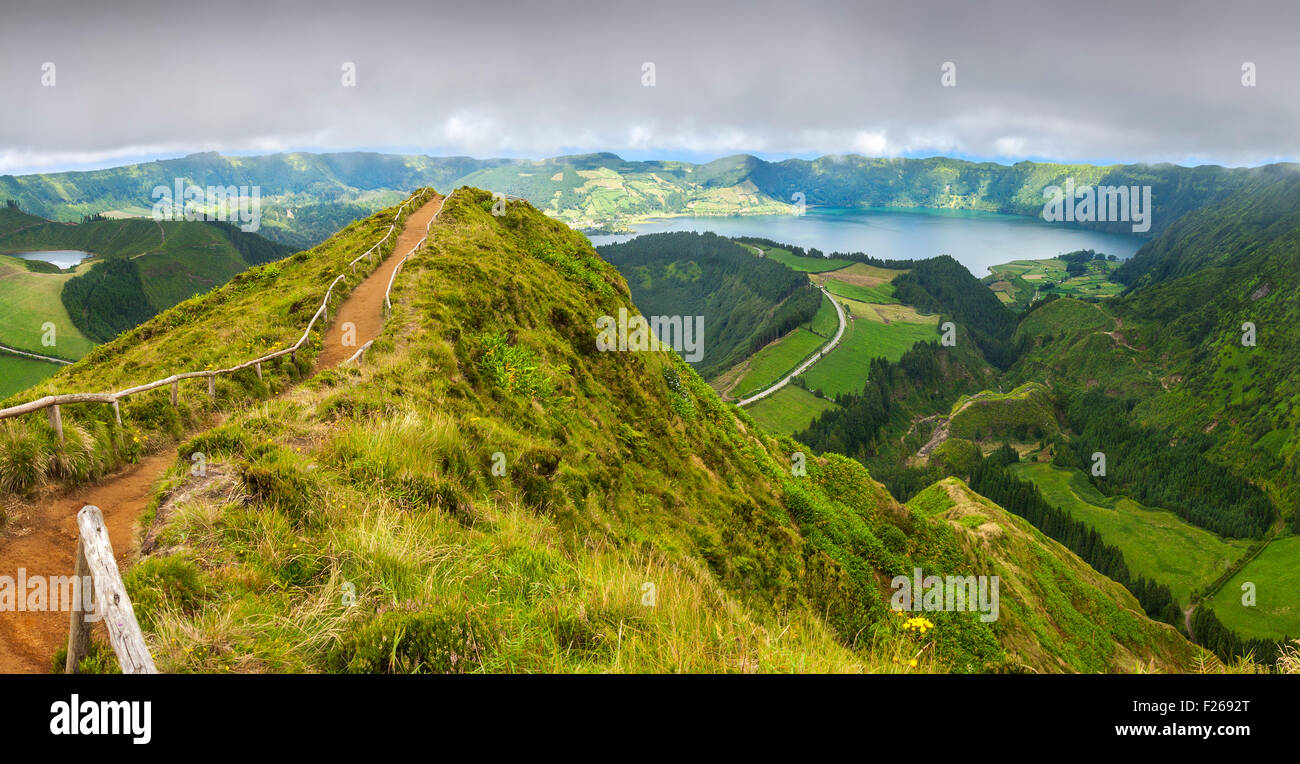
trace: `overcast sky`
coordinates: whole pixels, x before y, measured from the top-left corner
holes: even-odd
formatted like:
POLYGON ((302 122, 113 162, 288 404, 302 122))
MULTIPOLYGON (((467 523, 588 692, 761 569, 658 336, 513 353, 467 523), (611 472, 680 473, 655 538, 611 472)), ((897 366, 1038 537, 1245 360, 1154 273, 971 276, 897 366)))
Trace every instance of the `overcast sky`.
POLYGON ((704 159, 744 152, 775 158, 852 152, 872 156, 951 155, 1008 162, 1026 158, 1092 162, 1161 161, 1242 165, 1300 159, 1300 3, 1198 2, 915 2, 620 2, 616 0, 516 3, 505 0, 296 2, 226 0, 201 4, 0 0, 0 174, 107 166, 204 150, 245 153, 371 149, 444 154, 538 157, 603 149, 631 157, 704 159), (940 86, 944 62, 956 65, 956 87, 940 86), (1243 62, 1255 63, 1257 86, 1243 87, 1243 62), (342 85, 344 62, 356 66, 356 87, 342 85), (43 64, 54 63, 54 87, 43 87, 43 64), (654 87, 643 86, 644 63, 654 63, 654 87))

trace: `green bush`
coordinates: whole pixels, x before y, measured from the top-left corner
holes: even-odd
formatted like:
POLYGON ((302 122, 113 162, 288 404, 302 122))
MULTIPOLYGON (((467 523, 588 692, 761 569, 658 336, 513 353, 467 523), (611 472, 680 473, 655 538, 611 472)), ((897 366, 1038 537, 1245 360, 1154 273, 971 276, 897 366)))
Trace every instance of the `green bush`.
POLYGON ((27 493, 44 482, 50 458, 49 451, 34 430, 17 421, 9 420, 0 424, 0 490, 9 493, 27 493))
POLYGON ((123 582, 142 628, 146 631, 154 630, 156 616, 165 608, 173 608, 187 613, 195 610, 203 598, 204 589, 202 573, 193 559, 183 552, 172 555, 146 558, 129 569, 123 577, 123 582))
POLYGON ((313 515, 321 504, 317 480, 310 472, 307 459, 287 449, 270 445, 257 446, 252 455, 239 464, 240 477, 251 494, 264 503, 285 513, 288 517, 300 522, 313 515))
MULTIPOLYGON (((121 669, 111 645, 105 643, 97 639, 92 638, 87 651, 87 655, 78 663, 77 674, 122 674, 121 669)), ((67 648, 65 644, 57 649, 51 660, 51 674, 65 674, 67 655, 67 648)))
POLYGON ((472 615, 450 606, 439 606, 423 611, 389 611, 376 616, 354 631, 343 636, 326 656, 327 671, 338 673, 372 673, 405 674, 464 673, 472 671, 478 666, 481 649, 480 635, 487 631, 472 615))

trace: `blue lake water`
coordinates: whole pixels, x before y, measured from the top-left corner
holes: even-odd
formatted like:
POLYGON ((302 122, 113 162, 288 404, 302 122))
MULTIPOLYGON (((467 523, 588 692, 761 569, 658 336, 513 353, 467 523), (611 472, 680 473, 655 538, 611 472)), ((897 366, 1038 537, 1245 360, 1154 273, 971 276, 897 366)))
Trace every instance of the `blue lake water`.
POLYGON ((11 256, 27 260, 38 260, 48 262, 65 269, 75 266, 86 259, 92 257, 90 253, 72 250, 53 250, 51 251, 38 251, 18 253, 11 256))
POLYGON ((822 251, 863 252, 881 259, 923 259, 945 254, 953 256, 978 278, 989 274, 989 266, 1019 259, 1042 259, 1081 249, 1091 249, 1127 260, 1141 247, 1143 240, 1135 236, 1092 231, 1030 217, 971 211, 879 208, 820 208, 809 208, 804 216, 784 215, 663 218, 634 226, 634 235, 594 235, 589 237, 594 245, 625 241, 635 235, 671 231, 708 231, 727 236, 754 236, 822 251))

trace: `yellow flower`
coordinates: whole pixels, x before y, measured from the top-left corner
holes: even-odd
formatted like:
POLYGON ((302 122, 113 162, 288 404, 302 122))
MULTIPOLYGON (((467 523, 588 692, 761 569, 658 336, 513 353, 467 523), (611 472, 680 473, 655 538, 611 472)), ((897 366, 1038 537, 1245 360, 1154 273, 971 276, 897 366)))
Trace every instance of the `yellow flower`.
POLYGON ((914 658, 910 660, 909 661, 909 666, 912 667, 916 667, 918 664, 917 660, 914 658))

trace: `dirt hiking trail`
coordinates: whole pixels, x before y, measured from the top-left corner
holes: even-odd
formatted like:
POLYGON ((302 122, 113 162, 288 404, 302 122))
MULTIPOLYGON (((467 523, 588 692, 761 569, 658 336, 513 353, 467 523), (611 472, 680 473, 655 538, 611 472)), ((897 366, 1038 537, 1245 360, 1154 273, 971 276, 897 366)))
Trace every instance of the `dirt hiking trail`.
MULTIPOLYGON (((0 535, 0 575, 16 577, 23 568, 27 577, 42 576, 47 578, 73 576, 77 538, 76 513, 87 504, 101 508, 119 568, 124 574, 136 549, 135 526, 146 507, 155 482, 177 459, 173 448, 152 455, 95 484, 71 488, 54 498, 48 498, 30 514, 15 516, 0 535)), ((366 278, 331 315, 332 321, 325 334, 322 350, 315 360, 314 372, 331 368, 352 357, 361 346, 378 336, 383 327, 385 294, 394 269, 411 250, 424 240, 432 220, 442 206, 443 196, 436 195, 408 217, 391 254, 374 273, 366 278), (355 326, 355 345, 343 346, 343 325, 349 322, 355 326)), ((55 610, 44 612, 0 612, 0 674, 50 673, 53 654, 68 641, 70 612, 55 610)), ((94 625, 95 639, 107 643, 107 631, 102 624, 94 625)))

